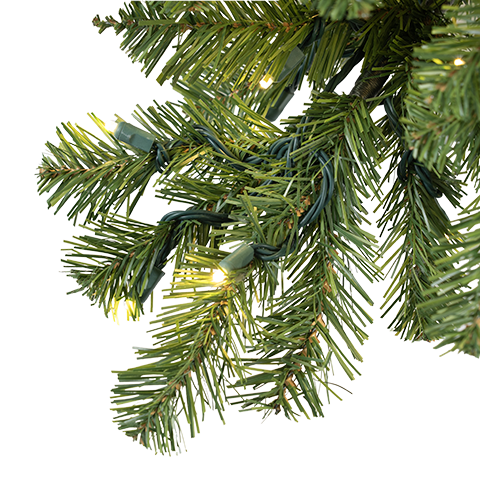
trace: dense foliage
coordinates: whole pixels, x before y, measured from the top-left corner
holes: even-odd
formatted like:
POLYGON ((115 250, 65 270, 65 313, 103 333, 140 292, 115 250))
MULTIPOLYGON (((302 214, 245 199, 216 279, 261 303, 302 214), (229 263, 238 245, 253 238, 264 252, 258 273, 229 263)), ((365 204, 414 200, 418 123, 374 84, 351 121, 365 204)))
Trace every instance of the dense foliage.
POLYGON ((462 221, 451 223, 437 199, 448 202, 462 212, 462 177, 479 189, 480 128, 480 4, 475 2, 396 0, 375 1, 283 0, 276 2, 132 2, 119 11, 119 18, 93 19, 100 32, 110 29, 123 36, 121 47, 149 76, 172 44, 175 52, 157 74, 160 85, 170 80, 185 101, 137 109, 135 118, 156 140, 147 153, 119 140, 93 115, 102 138, 69 123, 58 130, 59 145, 50 144, 39 171, 39 193, 49 192, 48 205, 60 209, 69 204, 69 218, 82 221, 88 233, 73 240, 64 263, 84 294, 108 313, 126 299, 133 319, 143 313, 142 301, 155 274, 160 280, 163 266, 170 260, 176 265, 172 286, 165 298, 174 299, 153 322, 155 347, 138 350, 139 357, 151 361, 118 374, 119 384, 113 389, 119 426, 128 435, 163 452, 177 449, 181 438, 179 416, 183 411, 193 437, 208 405, 221 415, 226 402, 241 404, 243 410, 322 416, 322 396, 339 395, 330 379, 335 361, 353 380, 361 357, 359 347, 367 338, 369 287, 392 271, 384 314, 394 311, 393 330, 405 340, 441 340, 437 346, 480 356, 480 246, 478 200, 464 208, 462 221), (154 226, 133 220, 135 207, 152 179, 160 199, 185 202, 187 211, 161 218, 154 226), (311 102, 281 130, 269 120, 305 81, 312 87, 311 102), (256 256, 221 282, 212 281, 212 271, 240 244, 251 244, 256 256), (382 210, 380 240, 369 233, 364 199, 374 196, 382 210), (336 86, 362 61, 362 73, 349 95, 335 93, 336 86), (371 113, 382 106, 386 114, 375 123, 371 113), (259 82, 268 74, 275 82, 264 90, 259 82), (389 162, 386 178, 380 176, 379 165, 389 162), (381 193, 389 179, 391 191, 381 193))

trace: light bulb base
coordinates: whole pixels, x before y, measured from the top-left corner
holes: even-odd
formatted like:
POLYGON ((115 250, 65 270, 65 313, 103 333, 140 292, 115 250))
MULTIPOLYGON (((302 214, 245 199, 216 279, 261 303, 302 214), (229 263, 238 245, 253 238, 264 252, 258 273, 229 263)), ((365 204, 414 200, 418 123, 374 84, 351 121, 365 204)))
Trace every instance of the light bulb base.
MULTIPOLYGON (((140 298, 142 305, 147 299, 165 274, 159 267, 154 266, 150 274, 146 285, 142 294, 140 298)), ((143 275, 140 285, 143 283, 144 277, 143 275)))
POLYGON ((271 106, 268 111, 266 115, 266 119, 272 122, 276 121, 277 119, 294 96, 294 93, 291 92, 288 86, 280 95, 275 104, 275 105, 271 106))
POLYGON ((133 125, 126 122, 120 122, 117 127, 114 133, 115 138, 120 141, 124 142, 133 147, 141 150, 148 153, 151 149, 155 140, 155 136, 150 133, 143 130, 133 125))
POLYGON ((219 263, 219 267, 225 272, 229 273, 235 270, 242 268, 246 266, 253 260, 254 254, 254 249, 249 245, 244 244, 238 248, 233 252, 226 257, 219 263))
POLYGON ((284 66, 276 82, 281 82, 285 78, 293 71, 297 69, 303 61, 305 57, 305 55, 301 49, 297 45, 290 53, 284 66))

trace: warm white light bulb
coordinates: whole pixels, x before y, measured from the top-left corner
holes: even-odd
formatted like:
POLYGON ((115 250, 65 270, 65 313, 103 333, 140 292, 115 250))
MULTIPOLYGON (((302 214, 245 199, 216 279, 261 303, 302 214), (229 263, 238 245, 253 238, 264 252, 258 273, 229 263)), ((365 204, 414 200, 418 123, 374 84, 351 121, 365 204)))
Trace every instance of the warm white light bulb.
POLYGON ((125 300, 123 297, 120 301, 120 310, 125 313, 128 312, 129 312, 133 313, 135 310, 135 302, 132 300, 125 300))
POLYGON ((457 66, 461 66, 465 64, 465 61, 461 58, 456 58, 454 61, 454 65, 457 66))
POLYGON ((112 313, 113 319, 117 324, 119 324, 118 317, 118 308, 120 301, 116 299, 114 299, 111 303, 110 301, 109 309, 112 313))
POLYGON ((273 83, 274 80, 272 76, 268 74, 264 74, 266 75, 260 80, 259 84, 262 89, 266 89, 270 87, 273 83))
POLYGON ((126 305, 125 300, 123 297, 120 301, 120 309, 122 312, 126 312, 127 310, 127 303, 126 305))
POLYGON ((219 283, 223 282, 226 278, 225 274, 222 270, 218 269, 214 270, 212 278, 214 283, 219 283))
POLYGON ((114 134, 118 126, 118 124, 115 120, 111 120, 105 123, 105 129, 109 132, 113 134, 114 134))

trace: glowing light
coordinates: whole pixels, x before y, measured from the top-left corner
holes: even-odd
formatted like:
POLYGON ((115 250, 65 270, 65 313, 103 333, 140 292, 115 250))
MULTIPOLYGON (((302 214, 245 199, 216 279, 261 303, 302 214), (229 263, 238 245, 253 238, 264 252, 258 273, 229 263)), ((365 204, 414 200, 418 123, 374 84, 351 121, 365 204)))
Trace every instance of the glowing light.
POLYGON ((133 300, 125 300, 123 297, 120 301, 120 310, 123 312, 129 311, 130 312, 134 312, 135 310, 135 302, 134 304, 133 300))
POLYGON ((114 322, 115 322, 118 324, 119 324, 118 315, 118 308, 120 301, 116 299, 114 299, 114 301, 110 303, 109 307, 111 307, 109 309, 112 314, 114 322))
POLYGON ((456 58, 453 63, 454 63, 455 66, 460 66, 465 65, 465 61, 461 58, 456 58))
POLYGON ((216 283, 222 283, 224 280, 225 282, 226 277, 225 273, 221 270, 220 269, 216 269, 213 273, 213 282, 216 283))
POLYGON ((137 315, 136 316, 136 312, 137 308, 136 303, 134 300, 130 299, 126 298, 128 299, 125 299, 125 302, 127 310, 127 320, 131 319, 129 318, 132 317, 134 321, 137 315))
POLYGON ((272 76, 268 74, 264 74, 266 75, 260 80, 259 84, 262 89, 266 89, 270 87, 273 83, 274 80, 272 76))
POLYGON ((113 134, 114 134, 118 126, 118 124, 116 121, 112 120, 111 120, 105 123, 105 129, 109 132, 113 134))

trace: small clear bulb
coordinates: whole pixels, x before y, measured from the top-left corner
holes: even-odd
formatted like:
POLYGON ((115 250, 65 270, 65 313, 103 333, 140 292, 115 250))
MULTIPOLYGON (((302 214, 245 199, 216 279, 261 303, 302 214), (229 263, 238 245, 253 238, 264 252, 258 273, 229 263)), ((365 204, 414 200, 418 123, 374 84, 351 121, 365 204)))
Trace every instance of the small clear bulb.
POLYGON ((114 120, 110 120, 105 123, 105 129, 109 132, 113 134, 114 134, 118 126, 118 123, 114 120))
POLYGON ((217 270, 214 270, 212 278, 214 283, 219 283, 223 282, 226 278, 226 277, 225 273, 221 270, 219 269, 215 269, 217 270))
POLYGON ((274 80, 272 76, 268 74, 264 74, 266 75, 260 80, 259 84, 262 89, 266 89, 270 87, 273 83, 274 80))
POLYGON ((456 66, 460 66, 465 65, 465 61, 461 58, 456 58, 454 61, 454 65, 456 66))

